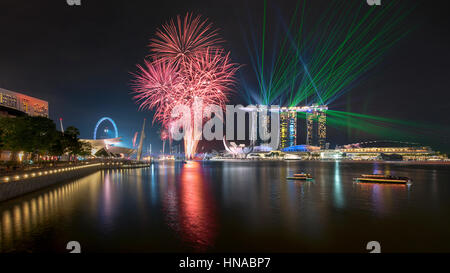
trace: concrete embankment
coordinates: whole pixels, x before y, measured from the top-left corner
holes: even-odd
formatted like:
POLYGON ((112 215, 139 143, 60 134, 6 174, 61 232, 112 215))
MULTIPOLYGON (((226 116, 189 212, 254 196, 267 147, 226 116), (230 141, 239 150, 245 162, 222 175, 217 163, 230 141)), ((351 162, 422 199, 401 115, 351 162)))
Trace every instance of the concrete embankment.
POLYGON ((27 174, 25 179, 22 177, 13 177, 7 179, 10 181, 0 181, 0 202, 10 199, 48 187, 55 184, 83 177, 99 170, 103 167, 101 163, 88 165, 72 167, 62 168, 49 171, 43 171, 27 174))
POLYGON ((62 167, 55 167, 51 169, 32 171, 25 173, 1 177, 0 178, 0 202, 18 197, 53 185, 59 183, 61 183, 86 176, 99 170, 106 169, 125 169, 149 167, 151 163, 138 163, 116 162, 101 162, 97 163, 85 164, 62 167))

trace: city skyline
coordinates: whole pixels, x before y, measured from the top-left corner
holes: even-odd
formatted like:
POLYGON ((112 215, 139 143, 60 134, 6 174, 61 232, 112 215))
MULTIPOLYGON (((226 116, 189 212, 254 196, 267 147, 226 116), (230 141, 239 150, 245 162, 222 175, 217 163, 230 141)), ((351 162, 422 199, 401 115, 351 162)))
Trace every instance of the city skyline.
MULTIPOLYGON (((25 12, 20 13, 34 22, 32 26, 22 21, 14 24, 14 20, 22 19, 3 16, 1 20, 9 21, 8 26, 0 29, 6 38, 14 36, 15 43, 1 43, 0 48, 0 57, 3 61, 0 67, 0 87, 43 99, 49 102, 50 118, 57 122, 62 118, 65 126, 72 125, 80 129, 82 138, 90 138, 97 119, 106 116, 114 119, 126 146, 131 147, 133 135, 140 129, 143 118, 151 120, 153 112, 149 111, 139 111, 130 96, 130 73, 136 73, 135 64, 141 62, 143 56, 148 55, 148 42, 160 25, 177 14, 191 11, 208 17, 225 41, 225 48, 230 49, 232 60, 243 65, 238 74, 238 82, 230 103, 247 105, 242 80, 251 81, 255 79, 240 28, 247 23, 244 17, 248 14, 257 21, 263 16, 263 3, 252 1, 243 3, 231 1, 222 7, 228 12, 218 13, 217 9, 209 10, 201 0, 190 5, 177 3, 169 13, 158 15, 156 10, 166 8, 152 5, 152 9, 146 9, 144 0, 131 6, 112 1, 106 2, 84 3, 80 6, 71 7, 61 0, 61 3, 41 3, 43 12, 39 15, 31 15, 35 3, 24 3, 25 12), (41 54, 26 50, 27 46, 40 48, 41 54), (123 11, 130 16, 117 16, 117 10, 123 11), (141 10, 146 10, 150 15, 140 15, 141 10), (58 24, 51 24, 52 20, 60 20, 58 24), (13 46, 24 49, 13 51, 13 46), (230 15, 237 20, 227 20, 230 15), (23 82, 23 76, 31 79, 23 82), (246 11, 245 6, 254 8, 246 11), (93 21, 97 27, 90 27, 93 21)), ((449 37, 441 35, 448 23, 443 13, 437 14, 421 1, 415 1, 417 6, 399 27, 413 30, 394 45, 376 67, 363 77, 358 85, 329 105, 330 110, 351 112, 400 120, 410 120, 444 128, 449 121, 447 116, 439 114, 448 109, 445 100, 432 99, 446 96, 445 90, 433 84, 433 77, 449 80, 441 76, 448 70, 443 66, 450 57, 441 45, 449 37), (429 52, 440 54, 440 58, 429 58, 429 52), (432 104, 426 111, 420 112, 414 110, 432 104), (435 21, 441 22, 436 28, 435 21)), ((334 128, 328 125, 327 140, 332 146, 370 140, 384 140, 387 138, 356 128, 334 128)), ((445 136, 425 134, 417 127, 414 133, 405 133, 406 137, 417 136, 419 143, 445 151, 449 151, 449 143, 445 136)), ((158 124, 148 127, 145 147, 152 143, 154 152, 163 149, 157 133, 160 128, 158 124)), ((268 6, 288 18, 295 3, 275 3, 268 1, 268 6)), ((305 137, 300 133, 306 131, 306 125, 299 118, 298 127, 299 133, 297 144, 305 144, 305 137)), ((325 2, 311 4, 311 9, 319 14, 325 2)), ((266 16, 276 18, 276 11, 266 16)), ((18 7, 7 2, 1 5, 18 7)), ((270 53, 270 42, 266 51, 270 53)))
MULTIPOLYGON (((447 13, 449 1, 403 0, 169 0, 165 1, 73 0, 34 1, 30 0, 1 0, 0 10, 0 253, 146 253, 143 260, 150 269, 161 267, 167 271, 277 271, 281 265, 299 272, 306 253, 367 253, 367 257, 381 257, 370 253, 450 253, 450 125, 448 87, 450 83, 450 18, 447 13)), ((351 260, 368 259, 359 255, 351 260)))

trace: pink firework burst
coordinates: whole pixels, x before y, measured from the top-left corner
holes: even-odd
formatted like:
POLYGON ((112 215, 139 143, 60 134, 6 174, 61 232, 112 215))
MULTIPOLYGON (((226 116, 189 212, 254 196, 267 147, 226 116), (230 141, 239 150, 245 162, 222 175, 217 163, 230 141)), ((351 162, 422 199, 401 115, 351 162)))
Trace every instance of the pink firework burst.
POLYGON ((238 68, 237 64, 233 63, 230 58, 230 53, 226 53, 220 49, 207 49, 205 53, 197 55, 193 58, 185 62, 184 68, 182 74, 183 78, 182 85, 185 96, 191 99, 191 104, 195 97, 202 99, 204 105, 208 105, 212 104, 224 107, 235 81, 234 75, 238 68))
POLYGON ((165 140, 169 139, 169 133, 166 129, 162 129, 160 132, 160 136, 161 140, 165 141, 165 140))
POLYGON ((156 61, 146 61, 144 66, 137 65, 139 72, 135 76, 133 84, 134 93, 137 93, 133 98, 137 101, 140 110, 146 109, 155 110, 153 121, 158 121, 165 125, 169 122, 171 111, 178 101, 180 94, 182 83, 182 78, 174 65, 168 62, 156 61))
POLYGON ((223 41, 218 36, 218 29, 213 29, 213 25, 207 19, 203 20, 200 15, 193 17, 192 14, 187 13, 182 20, 179 14, 174 22, 173 18, 156 31, 156 38, 152 38, 150 45, 153 57, 173 62, 177 65, 199 54, 203 54, 209 48, 219 48, 219 44, 223 41))
POLYGON ((185 153, 188 158, 193 157, 198 143, 196 136, 199 130, 193 126, 194 121, 192 117, 196 115, 201 117, 205 107, 212 104, 224 107, 235 81, 234 75, 239 66, 230 60, 230 53, 226 52, 217 45, 220 41, 217 32, 207 20, 202 21, 200 16, 194 17, 188 13, 183 20, 178 15, 176 24, 173 20, 163 26, 162 30, 158 30, 156 37, 151 44, 153 61, 146 61, 144 66, 138 66, 138 72, 135 76, 134 84, 135 100, 140 104, 139 109, 153 109, 155 113, 153 121, 160 121, 164 128, 172 132, 173 122, 172 117, 172 111, 176 105, 186 105, 191 111, 191 125, 184 134, 185 153), (201 100, 201 105, 196 104, 201 100))

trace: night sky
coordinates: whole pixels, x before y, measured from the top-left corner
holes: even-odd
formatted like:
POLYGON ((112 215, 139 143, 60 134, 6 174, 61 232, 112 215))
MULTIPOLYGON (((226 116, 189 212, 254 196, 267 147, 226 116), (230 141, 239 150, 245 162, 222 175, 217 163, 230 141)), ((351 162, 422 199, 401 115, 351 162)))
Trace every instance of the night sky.
MULTIPOLYGON (((209 18, 220 31, 226 49, 231 51, 233 61, 242 64, 241 75, 252 83, 254 77, 240 27, 247 26, 249 15, 256 20, 262 19, 263 1, 234 0, 220 1, 191 1, 185 0, 141 1, 82 0, 82 6, 68 6, 65 0, 42 1, 2 0, 0 4, 0 87, 49 101, 50 118, 56 121, 62 116, 65 127, 72 125, 80 129, 82 138, 92 138, 94 127, 99 118, 107 116, 115 120, 126 146, 130 146, 133 134, 141 129, 143 119, 152 120, 152 113, 148 111, 138 111, 130 93, 131 73, 136 71, 136 64, 142 64, 143 60, 149 53, 148 43, 158 27, 171 18, 189 11, 209 18)), ((442 132, 421 134, 422 144, 450 152, 449 129, 450 43, 448 1, 402 1, 407 5, 418 5, 399 27, 414 28, 412 32, 390 49, 379 64, 353 89, 330 105, 330 109, 347 111, 350 107, 353 112, 431 124, 443 127, 442 132)), ((331 145, 352 143, 357 141, 381 139, 377 136, 329 128, 328 139, 331 145)), ((297 1, 276 1, 268 0, 268 17, 272 16, 271 11, 278 10, 283 14, 290 14, 297 1)), ((154 151, 159 151, 161 144, 156 134, 159 128, 156 124, 146 130, 147 137, 146 146, 151 141, 154 151)), ((332 0, 307 1, 319 13, 332 0)), ((242 89, 238 83, 232 103, 247 104, 240 93, 242 89)))

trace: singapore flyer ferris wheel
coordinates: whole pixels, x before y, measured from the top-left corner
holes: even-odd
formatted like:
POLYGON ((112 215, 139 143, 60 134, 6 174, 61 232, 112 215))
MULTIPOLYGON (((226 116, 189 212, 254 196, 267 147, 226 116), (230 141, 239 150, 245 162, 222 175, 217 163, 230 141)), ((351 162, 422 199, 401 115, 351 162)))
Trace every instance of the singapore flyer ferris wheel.
POLYGON ((99 125, 105 121, 108 121, 113 125, 115 133, 115 138, 118 138, 118 131, 117 127, 115 123, 111 118, 107 117, 102 117, 104 118, 99 119, 95 127, 93 135, 93 139, 95 140, 97 136, 97 132, 99 125))

